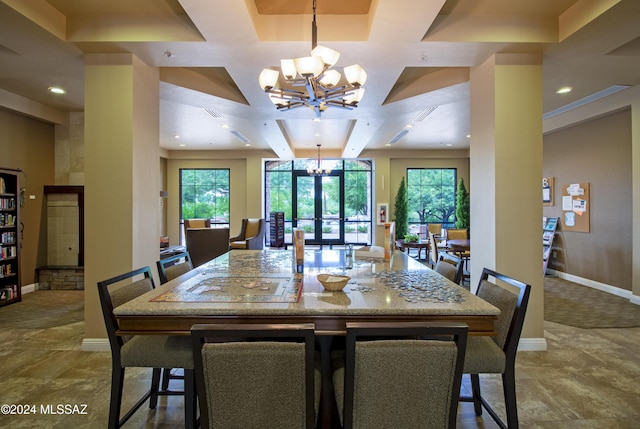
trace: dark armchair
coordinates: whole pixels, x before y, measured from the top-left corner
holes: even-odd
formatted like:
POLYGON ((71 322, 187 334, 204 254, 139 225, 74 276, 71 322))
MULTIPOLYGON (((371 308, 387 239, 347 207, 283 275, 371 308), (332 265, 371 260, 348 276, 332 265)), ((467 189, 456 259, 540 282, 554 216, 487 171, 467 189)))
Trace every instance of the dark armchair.
POLYGON ((197 267, 212 259, 213 259, 229 251, 229 228, 190 228, 186 230, 186 242, 187 250, 191 256, 191 260, 193 267, 197 267))

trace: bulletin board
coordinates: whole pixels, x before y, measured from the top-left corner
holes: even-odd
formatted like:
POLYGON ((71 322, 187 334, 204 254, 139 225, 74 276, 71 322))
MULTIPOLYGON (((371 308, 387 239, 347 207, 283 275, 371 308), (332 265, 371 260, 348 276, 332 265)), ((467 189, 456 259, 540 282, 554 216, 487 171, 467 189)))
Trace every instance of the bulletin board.
POLYGON ((562 228, 564 231, 585 232, 590 232, 590 206, 589 183, 577 183, 562 186, 562 228))
POLYGON ((554 177, 544 177, 542 183, 543 202, 543 206, 554 206, 554 177))

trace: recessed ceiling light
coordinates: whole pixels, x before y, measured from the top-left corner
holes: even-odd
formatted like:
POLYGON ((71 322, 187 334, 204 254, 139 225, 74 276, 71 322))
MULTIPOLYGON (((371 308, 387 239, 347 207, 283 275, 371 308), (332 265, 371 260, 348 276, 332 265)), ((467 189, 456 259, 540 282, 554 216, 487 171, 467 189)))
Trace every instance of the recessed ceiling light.
POLYGON ((180 137, 181 136, 176 134, 174 137, 175 139, 179 139, 180 137))
POLYGON ((221 127, 224 128, 228 128, 226 129, 230 128, 230 125, 228 124, 222 124, 221 127))
POLYGON ((571 92, 573 88, 571 87, 562 87, 555 92, 558 94, 563 94, 571 92))
POLYGON ((467 134, 466 137, 469 138, 472 136, 469 134, 467 134))
POLYGON ((251 145, 251 143, 247 143, 246 142, 245 147, 250 147, 251 145))
POLYGON ((65 94, 66 92, 63 88, 57 87, 50 87, 49 86, 48 91, 57 94, 65 94))
POLYGON ((187 145, 183 143, 179 144, 179 147, 186 147, 187 145))
POLYGON ((315 118, 311 121, 316 122, 321 122, 321 119, 319 118, 315 118))
POLYGON ((414 127, 412 126, 414 125, 408 124, 405 126, 406 129, 410 129, 414 127))
POLYGON ((450 143, 446 144, 447 148, 448 147, 454 146, 450 143))
POLYGON ((319 137, 322 135, 319 133, 315 133, 314 135, 315 137, 319 137))

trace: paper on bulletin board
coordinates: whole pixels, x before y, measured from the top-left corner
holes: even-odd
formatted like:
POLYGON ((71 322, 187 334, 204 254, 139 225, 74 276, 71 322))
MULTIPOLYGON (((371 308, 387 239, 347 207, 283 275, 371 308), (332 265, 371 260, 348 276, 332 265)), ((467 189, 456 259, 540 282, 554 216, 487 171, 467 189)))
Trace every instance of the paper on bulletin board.
POLYGON ((554 177, 544 177, 542 181, 542 186, 543 206, 554 206, 554 177))
POLYGON ((576 183, 562 186, 562 210, 563 214, 561 218, 563 230, 567 231, 582 232, 590 232, 589 204, 589 183, 576 183))

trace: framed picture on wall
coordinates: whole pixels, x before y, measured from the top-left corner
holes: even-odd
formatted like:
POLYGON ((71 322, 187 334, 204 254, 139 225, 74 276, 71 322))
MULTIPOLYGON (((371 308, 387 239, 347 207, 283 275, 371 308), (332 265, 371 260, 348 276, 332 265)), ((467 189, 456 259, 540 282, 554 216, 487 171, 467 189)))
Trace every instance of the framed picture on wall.
POLYGON ((388 203, 379 203, 381 204, 377 204, 377 211, 376 213, 377 225, 384 225, 389 220, 388 209, 388 203))

